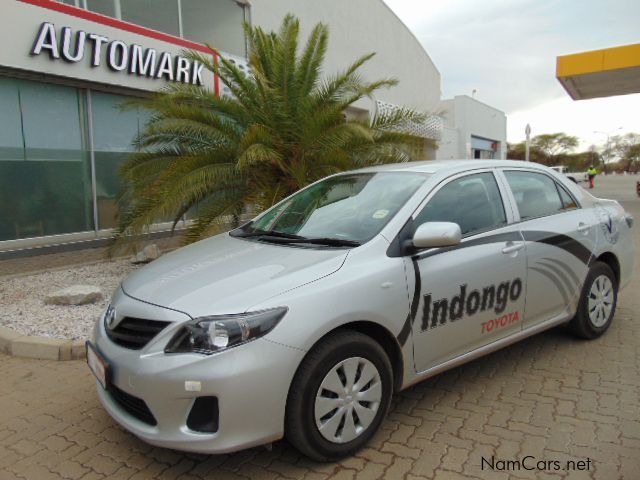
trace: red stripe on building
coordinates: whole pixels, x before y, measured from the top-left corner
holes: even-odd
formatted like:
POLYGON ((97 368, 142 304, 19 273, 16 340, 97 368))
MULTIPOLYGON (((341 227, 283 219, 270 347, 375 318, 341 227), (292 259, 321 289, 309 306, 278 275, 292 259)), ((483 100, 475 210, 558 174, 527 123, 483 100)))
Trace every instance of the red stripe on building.
MULTIPOLYGON (((219 77, 218 75, 214 73, 214 94, 217 96, 221 95, 220 94, 220 84, 219 77)), ((213 57, 214 55, 214 63, 216 67, 218 66, 219 56, 217 52, 214 52, 213 57)))

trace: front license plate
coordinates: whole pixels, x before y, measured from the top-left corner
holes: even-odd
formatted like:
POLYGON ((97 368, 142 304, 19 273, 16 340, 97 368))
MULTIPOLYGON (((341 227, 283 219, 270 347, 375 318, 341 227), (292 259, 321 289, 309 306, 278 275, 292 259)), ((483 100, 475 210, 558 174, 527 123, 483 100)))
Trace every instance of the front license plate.
POLYGON ((107 376, 108 366, 106 362, 97 352, 90 342, 86 341, 86 347, 87 363, 92 372, 95 376, 104 389, 106 387, 106 382, 107 376))

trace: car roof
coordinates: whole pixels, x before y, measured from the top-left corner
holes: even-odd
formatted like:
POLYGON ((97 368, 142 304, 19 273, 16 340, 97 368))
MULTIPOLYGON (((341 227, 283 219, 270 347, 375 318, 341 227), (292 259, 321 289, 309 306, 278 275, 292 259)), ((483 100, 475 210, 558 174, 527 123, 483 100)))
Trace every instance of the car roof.
POLYGON ((497 160, 483 159, 481 160, 435 160, 408 162, 380 165, 363 168, 355 171, 360 172, 414 172, 434 174, 435 173, 453 173, 462 171, 486 168, 496 168, 523 167, 541 169, 546 169, 543 165, 531 162, 508 160, 497 160))

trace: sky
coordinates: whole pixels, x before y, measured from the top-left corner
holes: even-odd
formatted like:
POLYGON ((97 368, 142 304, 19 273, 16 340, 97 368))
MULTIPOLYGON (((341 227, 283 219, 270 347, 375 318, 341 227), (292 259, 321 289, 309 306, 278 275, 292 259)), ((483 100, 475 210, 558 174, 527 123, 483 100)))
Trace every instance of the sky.
POLYGON ((456 95, 471 95, 474 89, 476 99, 502 110, 507 114, 507 140, 514 143, 523 140, 526 123, 531 124, 532 136, 561 131, 581 138, 581 148, 586 149, 592 144, 601 145, 607 141, 607 136, 632 132, 640 133, 640 94, 589 100, 573 101, 555 77, 556 56, 640 42, 640 0, 385 0, 420 41, 440 72, 442 79, 442 98, 450 98, 456 95))

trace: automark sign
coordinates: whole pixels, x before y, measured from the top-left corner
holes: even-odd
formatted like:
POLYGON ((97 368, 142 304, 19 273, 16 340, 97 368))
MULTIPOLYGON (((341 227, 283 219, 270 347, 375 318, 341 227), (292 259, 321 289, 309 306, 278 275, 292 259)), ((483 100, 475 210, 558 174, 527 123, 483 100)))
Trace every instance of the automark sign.
POLYGON ((34 57, 46 52, 53 61, 62 60, 69 63, 77 63, 88 57, 92 68, 98 68, 105 65, 114 72, 120 72, 145 77, 197 85, 204 85, 202 77, 203 65, 199 62, 190 60, 178 55, 173 55, 168 52, 159 52, 152 48, 145 48, 136 44, 127 45, 124 41, 112 40, 105 36, 86 32, 81 30, 74 33, 70 27, 61 27, 59 35, 53 23, 45 22, 41 25, 30 53, 34 57))

